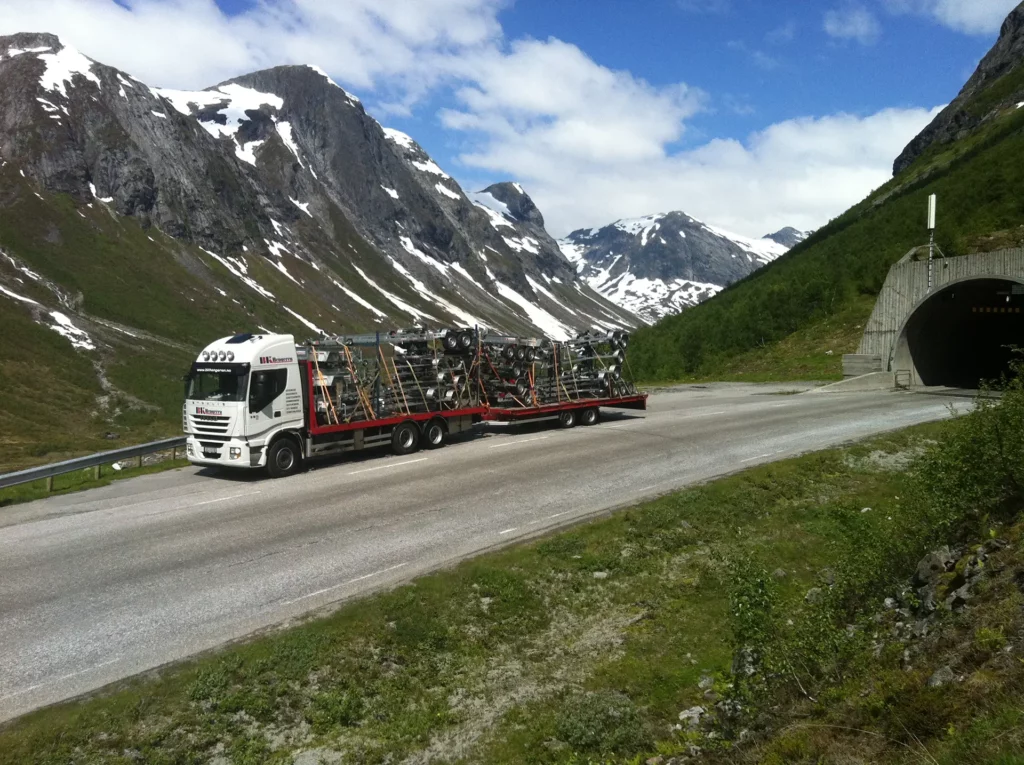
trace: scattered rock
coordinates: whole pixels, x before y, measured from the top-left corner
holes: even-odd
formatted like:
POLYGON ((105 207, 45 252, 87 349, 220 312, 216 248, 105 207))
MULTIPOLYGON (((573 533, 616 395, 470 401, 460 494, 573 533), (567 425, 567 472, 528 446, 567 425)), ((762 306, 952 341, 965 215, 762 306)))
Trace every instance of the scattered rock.
POLYGON ((784 579, 788 576, 787 572, 781 568, 777 568, 772 574, 773 578, 780 580, 784 579))
POLYGON ((593 572, 592 575, 594 579, 605 579, 609 576, 608 572, 604 571, 593 572))
POLYGON ((709 675, 705 675, 701 677, 697 687, 701 690, 707 690, 713 687, 714 683, 714 679, 709 675))
POLYGON ((826 585, 830 587, 834 586, 835 582, 835 574, 833 570, 829 568, 825 568, 819 574, 820 578, 826 585))
POLYGON ((954 569, 956 560, 947 546, 926 555, 918 564, 914 577, 915 586, 922 587, 936 583, 942 575, 954 569))
POLYGON ((894 598, 888 597, 884 601, 883 606, 888 610, 894 610, 898 607, 898 603, 894 598))
POLYGON ((944 666, 934 672, 927 682, 927 687, 941 687, 955 681, 955 675, 949 666, 944 666))
POLYGON ((119 434, 114 432, 108 432, 103 436, 107 440, 116 440, 120 438, 119 434))
POLYGON ((689 730, 694 730, 698 728, 702 719, 706 713, 705 708, 700 706, 694 706, 680 713, 679 718, 680 722, 684 723, 689 730))
POLYGON ((684 520, 679 523, 681 529, 688 530, 689 530, 693 528, 691 524, 684 520))
POLYGON ((817 604, 822 600, 823 590, 817 586, 808 591, 805 597, 805 602, 812 604, 817 604))
POLYGON ((664 765, 666 759, 660 755, 653 757, 649 758, 645 761, 645 765, 664 765))
POLYGON ((865 513, 870 512, 872 508, 869 507, 865 507, 861 509, 861 513, 865 513))
POLYGON ((983 548, 987 553, 994 553, 1002 550, 1009 546, 1009 542, 1007 540, 1000 538, 993 538, 988 540, 984 543, 983 548))

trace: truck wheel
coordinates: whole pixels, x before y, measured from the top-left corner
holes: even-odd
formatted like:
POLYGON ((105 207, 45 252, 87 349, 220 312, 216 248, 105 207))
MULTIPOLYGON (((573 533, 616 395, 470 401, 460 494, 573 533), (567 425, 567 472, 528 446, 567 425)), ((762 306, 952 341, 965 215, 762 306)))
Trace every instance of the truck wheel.
POLYGON ((393 432, 392 439, 392 447, 395 454, 400 455, 412 454, 418 450, 420 443, 420 432, 417 426, 411 422, 406 422, 397 426, 393 432))
POLYGON ((274 478, 286 477, 296 472, 300 464, 300 458, 297 445, 289 438, 282 438, 272 444, 268 453, 267 468, 269 475, 274 478))
POLYGON ((558 421, 560 427, 566 429, 574 427, 577 422, 576 412, 572 410, 567 410, 560 413, 558 421))
POLYGON ((581 413, 580 420, 582 425, 587 426, 591 426, 597 424, 600 420, 600 413, 599 409, 595 407, 596 408, 587 408, 581 413))
POLYGON ((424 437, 426 448, 431 449, 438 449, 445 445, 447 438, 447 429, 445 423, 439 419, 431 421, 427 426, 424 432, 424 437))

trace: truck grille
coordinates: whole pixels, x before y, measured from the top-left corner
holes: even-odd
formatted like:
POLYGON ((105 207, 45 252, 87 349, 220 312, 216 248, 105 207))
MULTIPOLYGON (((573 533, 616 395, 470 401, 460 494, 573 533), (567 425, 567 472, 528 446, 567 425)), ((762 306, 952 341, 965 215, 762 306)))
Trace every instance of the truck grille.
POLYGON ((208 435, 226 435, 229 429, 231 418, 226 416, 220 416, 198 415, 192 414, 191 416, 191 432, 199 436, 208 435))

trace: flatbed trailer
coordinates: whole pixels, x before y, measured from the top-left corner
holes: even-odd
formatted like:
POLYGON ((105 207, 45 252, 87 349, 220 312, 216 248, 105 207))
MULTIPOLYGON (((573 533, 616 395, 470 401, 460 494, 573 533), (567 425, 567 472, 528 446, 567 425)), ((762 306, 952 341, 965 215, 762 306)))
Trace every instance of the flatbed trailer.
POLYGON ((300 362, 306 387, 305 401, 308 411, 306 421, 310 424, 304 429, 304 457, 316 457, 390 444, 397 454, 409 454, 422 446, 426 448, 440 448, 447 440, 448 436, 467 431, 486 417, 488 409, 483 405, 445 409, 429 412, 413 412, 382 418, 323 425, 319 424, 315 404, 315 375, 312 362, 300 362), (407 425, 415 423, 415 429, 409 430, 407 425))
POLYGON ((641 393, 622 397, 590 399, 574 399, 554 404, 528 407, 516 407, 512 408, 490 407, 482 419, 486 421, 509 422, 521 422, 535 420, 557 418, 561 427, 574 427, 577 423, 590 426, 600 421, 600 409, 604 408, 646 410, 648 394, 641 393))

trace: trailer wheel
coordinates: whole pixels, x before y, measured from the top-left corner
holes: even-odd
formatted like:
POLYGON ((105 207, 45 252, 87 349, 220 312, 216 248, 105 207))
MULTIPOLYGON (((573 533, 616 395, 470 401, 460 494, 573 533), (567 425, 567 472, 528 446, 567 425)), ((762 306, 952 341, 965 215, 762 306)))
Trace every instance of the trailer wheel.
POLYGON ((393 432, 392 437, 392 448, 396 455, 405 455, 413 453, 418 450, 420 443, 420 432, 417 426, 411 422, 406 422, 397 426, 393 432))
POLYGON ((533 347, 528 347, 525 351, 525 356, 524 360, 529 363, 535 362, 536 356, 536 351, 533 347))
POLYGON ((568 429, 574 427, 577 422, 576 412, 573 410, 567 410, 560 413, 558 421, 561 428, 568 429))
POLYGON ((438 449, 445 445, 447 438, 447 428, 443 420, 435 419, 428 424, 424 432, 425 444, 428 449, 438 449))
POLYGON ((278 440, 272 444, 268 453, 267 468, 269 475, 274 478, 286 477, 296 472, 301 464, 297 444, 290 438, 285 437, 278 440))
POLYGON ((595 407, 592 408, 588 408, 582 411, 580 418, 581 424, 585 426, 597 425, 600 420, 600 410, 595 407))
POLYGON ((464 330, 459 332, 457 338, 457 344, 459 349, 464 352, 470 350, 474 345, 474 333, 470 330, 464 330))

